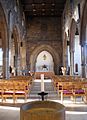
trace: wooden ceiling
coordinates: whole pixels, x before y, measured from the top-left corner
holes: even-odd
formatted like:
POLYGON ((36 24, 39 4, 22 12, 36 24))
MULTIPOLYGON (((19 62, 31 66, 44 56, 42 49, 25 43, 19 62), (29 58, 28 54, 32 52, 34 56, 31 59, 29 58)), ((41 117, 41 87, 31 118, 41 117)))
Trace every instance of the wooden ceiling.
POLYGON ((60 17, 61 16, 64 9, 64 7, 66 0, 21 0, 21 1, 23 8, 24 11, 26 16, 56 16, 60 17))

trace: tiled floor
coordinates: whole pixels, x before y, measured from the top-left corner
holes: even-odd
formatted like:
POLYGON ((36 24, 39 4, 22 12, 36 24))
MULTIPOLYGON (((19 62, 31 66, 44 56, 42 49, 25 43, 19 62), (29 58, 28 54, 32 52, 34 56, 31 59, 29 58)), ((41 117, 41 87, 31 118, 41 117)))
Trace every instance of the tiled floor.
POLYGON ((0 107, 0 120, 20 120, 20 108, 13 107, 1 106, 0 107))
MULTIPOLYGON (((87 104, 85 104, 82 102, 78 100, 76 103, 71 103, 73 102, 68 99, 67 99, 63 101, 63 103, 66 108, 66 113, 65 111, 66 115, 66 120, 87 120, 87 104)), ((0 105, 0 120, 20 120, 20 107, 22 103, 23 105, 24 100, 18 100, 16 104, 15 105, 11 102, 13 101, 8 100, 7 103, 2 104, 1 102, 0 105)), ((60 102, 61 104, 60 98, 59 100, 57 99, 52 99, 53 97, 54 96, 49 93, 51 96, 49 96, 47 100, 52 100, 56 102, 60 102)), ((33 98, 35 99, 32 99, 33 95, 32 94, 30 99, 28 99, 28 103, 29 102, 33 100, 39 100, 38 99, 37 95, 36 98, 37 99, 33 98)), ((35 96, 36 92, 35 94, 36 89, 38 89, 38 91, 41 89, 36 86, 35 89, 35 91, 32 91, 32 92, 35 96)), ((47 90, 48 90, 46 85, 45 88, 47 90)), ((55 90, 54 92, 50 91, 53 93, 55 93, 55 90)), ((56 93, 54 97, 56 98, 56 93)), ((44 83, 47 84, 48 86, 49 82, 48 84, 46 83, 44 83)), ((37 83, 36 84, 37 86, 37 83)), ((53 88, 52 89, 53 91, 53 88)))

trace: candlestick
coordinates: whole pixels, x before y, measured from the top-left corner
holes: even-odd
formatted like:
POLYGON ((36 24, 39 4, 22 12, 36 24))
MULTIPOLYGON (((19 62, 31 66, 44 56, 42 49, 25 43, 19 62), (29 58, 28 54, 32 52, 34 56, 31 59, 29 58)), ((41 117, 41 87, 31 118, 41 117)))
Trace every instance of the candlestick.
POLYGON ((41 92, 44 92, 44 74, 41 74, 41 92))

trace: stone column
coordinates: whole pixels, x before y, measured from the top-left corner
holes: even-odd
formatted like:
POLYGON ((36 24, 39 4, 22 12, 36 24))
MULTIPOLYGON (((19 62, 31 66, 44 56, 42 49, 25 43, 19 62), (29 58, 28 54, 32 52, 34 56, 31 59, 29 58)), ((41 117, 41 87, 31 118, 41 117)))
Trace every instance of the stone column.
POLYGON ((17 69, 16 67, 17 71, 17 74, 19 77, 21 69, 20 66, 20 41, 18 44, 18 50, 17 59, 16 57, 17 61, 17 64, 16 62, 17 66, 16 65, 17 69))
POLYGON ((64 65, 67 69, 68 63, 68 48, 67 41, 69 41, 69 39, 66 33, 65 36, 65 37, 63 45, 63 67, 64 65))
POLYGON ((82 77, 86 77, 87 79, 87 44, 85 44, 81 46, 81 50, 82 62, 82 77))
POLYGON ((26 69, 25 67, 26 71, 26 75, 28 75, 28 73, 30 70, 30 52, 27 44, 26 47, 26 69))
POLYGON ((71 51, 70 54, 70 75, 74 75, 74 51, 71 51))
POLYGON ((9 50, 7 46, 3 48, 3 77, 7 79, 9 78, 9 50))
POLYGON ((29 59, 30 55, 30 52, 28 46, 26 44, 26 64, 27 70, 30 70, 30 66, 29 62, 30 58, 29 59))
POLYGON ((20 66, 20 55, 18 55, 17 58, 17 74, 19 77, 21 69, 20 66))

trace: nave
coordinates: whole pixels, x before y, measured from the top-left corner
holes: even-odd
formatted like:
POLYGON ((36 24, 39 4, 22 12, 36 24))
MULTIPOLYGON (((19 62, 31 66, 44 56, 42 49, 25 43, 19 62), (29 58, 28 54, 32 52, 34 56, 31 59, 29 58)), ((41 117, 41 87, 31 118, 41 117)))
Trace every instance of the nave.
MULTIPOLYGON (((78 98, 78 101, 75 103, 74 103, 69 99, 67 97, 67 99, 63 101, 64 106, 65 104, 66 110, 66 120, 75 120, 77 119, 82 120, 86 120, 87 118, 87 104, 84 103, 80 101, 80 103, 78 98)), ((20 120, 20 106, 21 104, 19 103, 24 103, 24 100, 23 102, 20 98, 15 104, 11 103, 9 105, 8 101, 7 103, 2 103, 0 106, 0 120, 20 120)), ((46 79, 44 80, 45 82, 45 86, 44 90, 49 93, 48 94, 48 95, 46 99, 44 100, 51 100, 56 102, 60 102, 61 103, 60 97, 58 97, 57 93, 54 88, 52 81, 50 79, 46 79), (49 86, 49 87, 46 86, 50 85, 49 86)), ((26 101, 28 102, 37 100, 41 100, 42 99, 38 96, 38 92, 42 91, 41 90, 41 80, 39 79, 35 80, 34 80, 32 84, 30 95, 29 99, 26 101)))

